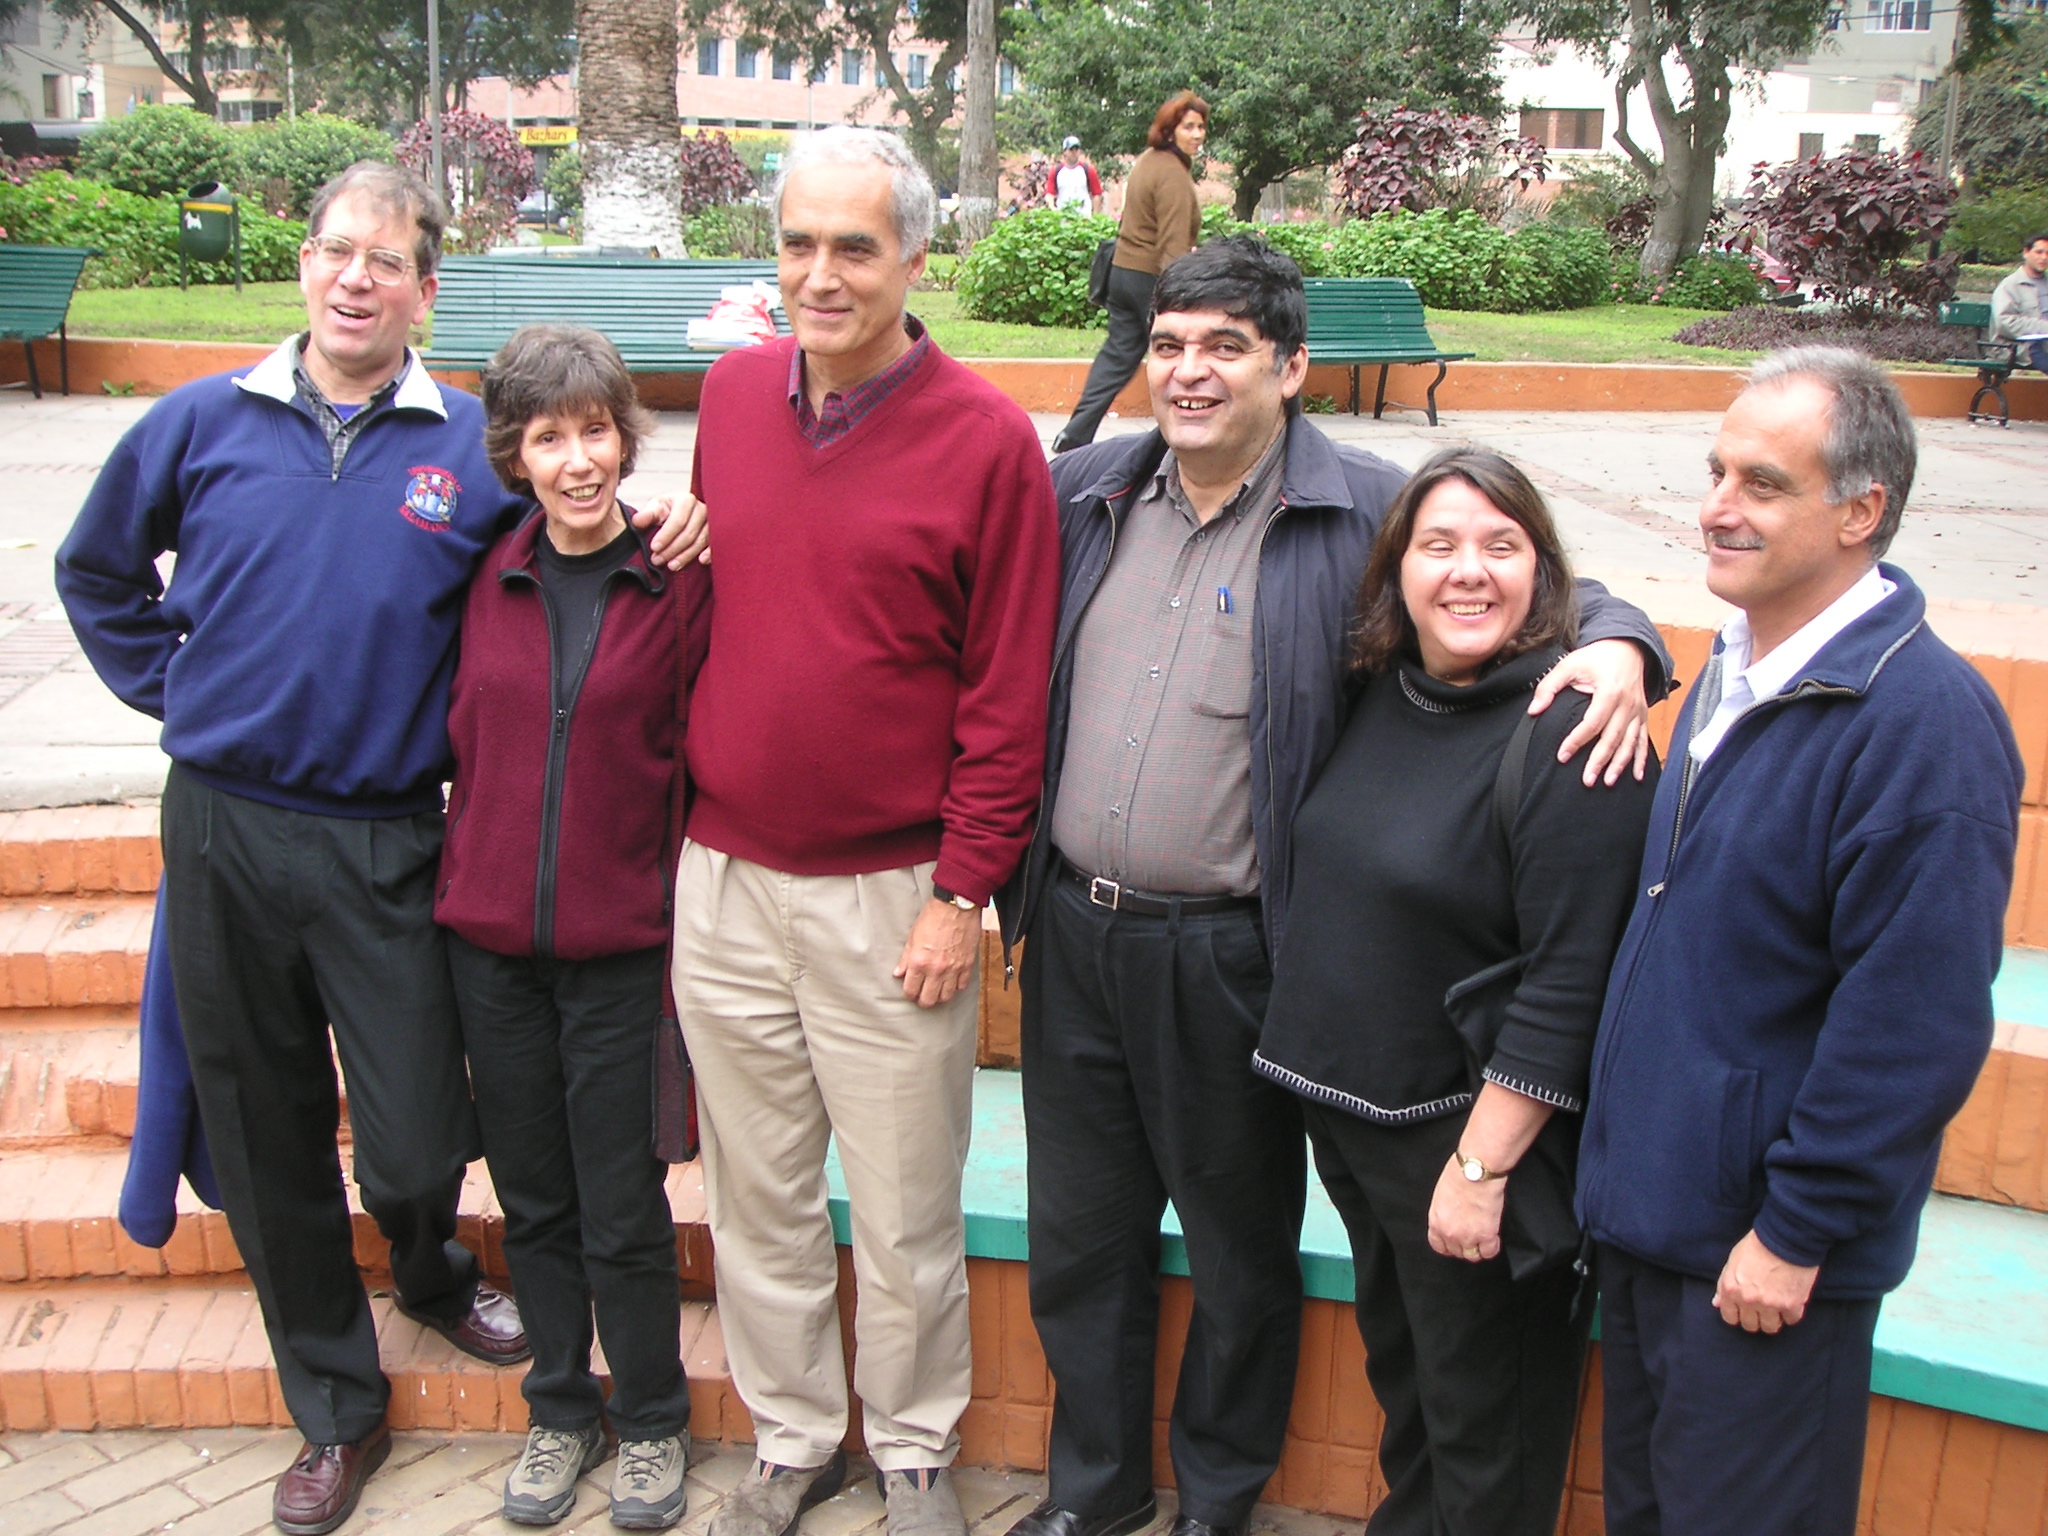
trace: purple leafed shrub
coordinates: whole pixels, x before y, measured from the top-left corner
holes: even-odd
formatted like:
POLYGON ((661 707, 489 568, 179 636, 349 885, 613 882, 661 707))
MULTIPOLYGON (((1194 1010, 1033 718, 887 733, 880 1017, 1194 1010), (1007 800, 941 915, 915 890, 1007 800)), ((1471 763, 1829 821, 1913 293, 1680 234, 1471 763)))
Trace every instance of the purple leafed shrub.
POLYGON ((1822 298, 1835 300, 1861 312, 1931 307, 1954 294, 1955 257, 1924 265, 1908 260, 1917 247, 1945 232, 1953 209, 1955 192, 1916 153, 1908 155, 1852 150, 1775 166, 1757 165, 1749 191, 1749 217, 1762 228, 1768 249, 1822 298))
POLYGON ((1534 181, 1544 181, 1548 168, 1544 147, 1535 140, 1504 134, 1485 117, 1399 107, 1360 112, 1354 143, 1346 149, 1337 167, 1336 190, 1339 201, 1357 218, 1398 210, 1420 213, 1436 207, 1472 208, 1488 216, 1498 215, 1500 205, 1534 181))
POLYGON ((1795 345, 1832 345, 1854 348, 1884 361, 1938 363, 1968 353, 1970 338, 1957 330, 1920 317, 1892 313, 1863 318, 1848 311, 1788 310, 1770 306, 1750 306, 1695 322, 1679 331, 1673 339, 1684 345, 1760 351, 1795 345))

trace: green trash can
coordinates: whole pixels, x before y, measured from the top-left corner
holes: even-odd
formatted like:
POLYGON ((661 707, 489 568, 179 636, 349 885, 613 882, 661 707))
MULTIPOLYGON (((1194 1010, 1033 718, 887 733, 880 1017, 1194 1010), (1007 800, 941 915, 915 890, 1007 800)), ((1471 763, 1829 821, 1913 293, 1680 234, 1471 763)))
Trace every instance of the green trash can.
POLYGON ((242 284, 240 227, 238 199, 217 183, 209 182, 193 186, 179 204, 178 244, 181 270, 181 288, 188 285, 188 261, 218 261, 233 256, 236 288, 239 293, 242 284))

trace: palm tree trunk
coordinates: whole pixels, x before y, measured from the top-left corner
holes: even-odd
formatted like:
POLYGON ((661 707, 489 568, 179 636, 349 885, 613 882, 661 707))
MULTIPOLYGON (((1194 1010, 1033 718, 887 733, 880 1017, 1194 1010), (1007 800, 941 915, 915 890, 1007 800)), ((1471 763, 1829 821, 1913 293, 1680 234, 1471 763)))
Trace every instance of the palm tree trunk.
POLYGON ((665 258, 685 255, 680 214, 680 132, 676 92, 678 33, 674 0, 580 0, 577 6, 579 135, 583 167, 583 230, 586 243, 656 249, 665 258))

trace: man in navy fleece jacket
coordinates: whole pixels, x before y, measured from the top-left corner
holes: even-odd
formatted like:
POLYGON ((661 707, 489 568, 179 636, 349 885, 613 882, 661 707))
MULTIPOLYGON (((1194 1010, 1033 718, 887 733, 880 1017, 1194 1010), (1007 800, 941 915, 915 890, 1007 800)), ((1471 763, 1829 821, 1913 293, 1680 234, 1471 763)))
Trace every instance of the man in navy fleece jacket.
POLYGON ((1809 347, 1768 357, 1721 424, 1702 513, 1710 589, 1736 607, 1680 717, 1652 820, 1636 907, 1611 974, 1580 1153, 1580 1212, 1599 1249, 1604 1379, 1604 1487, 1608 1536, 1849 1536, 1857 1512, 1878 1301, 1908 1273, 1944 1127, 1964 1102, 1987 1054, 2024 771, 2003 711, 1985 681, 1926 627, 1924 598, 1902 570, 1878 562, 1898 527, 1916 464, 1913 423, 1895 387, 1860 353, 1809 347))
POLYGON ((343 1523, 390 1444, 374 1320, 356 1265, 336 1146, 337 1100, 329 1028, 347 1080, 356 1182, 387 1239, 398 1308, 492 1364, 525 1358, 526 1340, 511 1299, 480 1283, 475 1257, 453 1240, 463 1168, 479 1152, 442 936, 431 919, 450 754, 446 720, 460 614, 476 561, 526 504, 500 488, 484 454, 482 409, 471 396, 436 384, 405 340, 432 303, 444 210, 424 182, 392 166, 363 162, 316 196, 299 262, 309 327, 253 368, 188 383, 154 406, 112 453, 57 556, 57 584, 87 656, 119 698, 164 722, 164 930, 200 1116, 229 1224, 259 1298, 285 1400, 307 1444, 275 1486, 272 1518, 290 1536, 316 1536, 343 1523), (174 548, 178 565, 167 589, 153 562, 174 548))

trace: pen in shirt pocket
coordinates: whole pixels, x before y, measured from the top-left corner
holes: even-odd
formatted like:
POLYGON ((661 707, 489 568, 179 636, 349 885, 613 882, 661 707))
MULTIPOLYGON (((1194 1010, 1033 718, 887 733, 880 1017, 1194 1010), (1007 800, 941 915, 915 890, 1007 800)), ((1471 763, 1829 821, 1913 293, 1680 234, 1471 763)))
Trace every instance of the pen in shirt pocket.
POLYGON ((1227 615, 1234 612, 1233 600, 1229 588, 1225 586, 1219 586, 1216 590, 1216 605, 1218 613, 1227 615))

